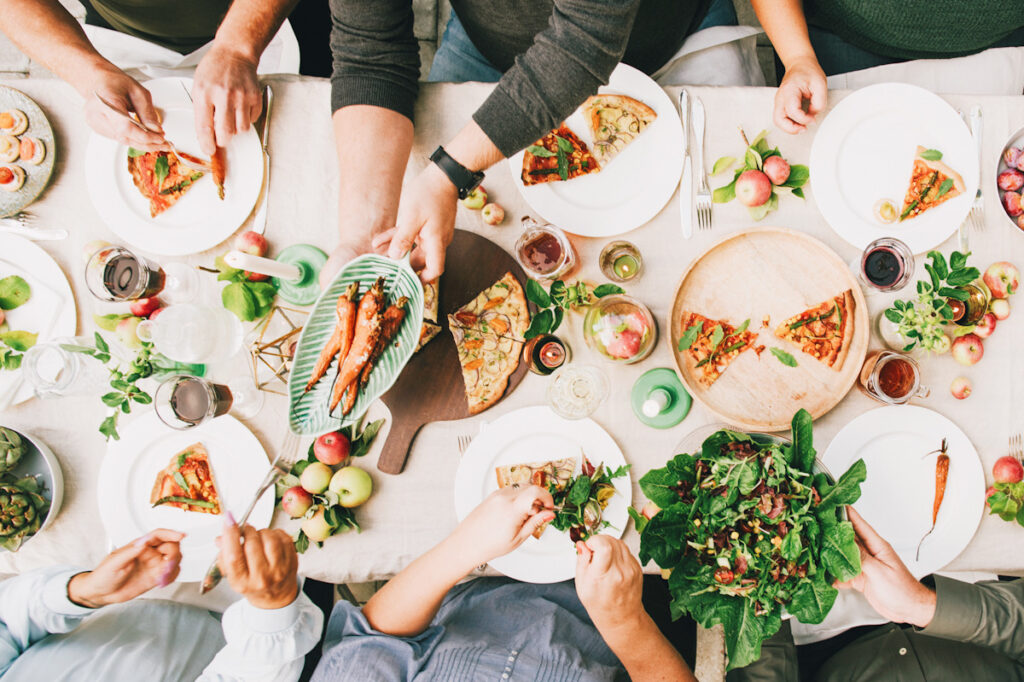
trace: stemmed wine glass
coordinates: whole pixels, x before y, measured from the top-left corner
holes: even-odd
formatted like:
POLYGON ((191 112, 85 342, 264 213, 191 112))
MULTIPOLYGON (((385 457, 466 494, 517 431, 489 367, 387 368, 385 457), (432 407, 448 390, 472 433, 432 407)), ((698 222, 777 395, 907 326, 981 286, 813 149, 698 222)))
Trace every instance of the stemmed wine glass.
POLYGON ((115 302, 131 301, 161 294, 167 303, 174 303, 194 300, 199 286, 198 275, 192 268, 183 263, 169 263, 163 267, 122 246, 109 245, 99 249, 90 257, 86 267, 85 277, 87 286, 92 294, 101 300, 115 302))
POLYGON ((264 396, 248 377, 234 379, 225 384, 218 384, 206 379, 188 375, 176 375, 168 378, 158 386, 154 400, 155 411, 159 419, 169 427, 180 430, 189 429, 232 411, 243 419, 253 418, 263 408, 264 396))

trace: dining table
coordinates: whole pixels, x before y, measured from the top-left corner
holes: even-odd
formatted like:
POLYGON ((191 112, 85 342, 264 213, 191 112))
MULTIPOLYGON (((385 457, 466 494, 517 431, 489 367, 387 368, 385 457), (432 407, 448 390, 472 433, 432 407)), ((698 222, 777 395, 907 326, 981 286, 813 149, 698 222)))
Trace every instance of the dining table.
MULTIPOLYGON (((613 364, 583 343, 581 312, 570 312, 557 333, 570 346, 574 361, 598 365, 609 380, 610 392, 591 417, 613 437, 632 466, 633 504, 638 510, 645 501, 637 481, 649 470, 663 466, 688 432, 721 420, 695 401, 689 414, 677 427, 657 429, 644 426, 629 406, 632 385, 644 372, 657 367, 676 368, 668 320, 680 275, 694 258, 727 235, 756 226, 782 227, 805 233, 828 245, 845 263, 858 262, 861 252, 833 233, 816 206, 812 168, 805 199, 784 195, 777 209, 755 224, 740 203, 714 204, 711 229, 684 237, 678 199, 674 194, 651 221, 620 237, 636 244, 643 258, 642 276, 623 285, 627 293, 648 305, 657 322, 659 338, 652 354, 635 364, 613 364)), ((372 473, 374 493, 356 512, 361 529, 336 535, 300 556, 300 574, 334 584, 388 579, 442 539, 456 526, 453 482, 460 459, 460 443, 503 414, 528 406, 544 404, 548 378, 531 373, 495 406, 471 418, 425 425, 413 442, 404 471, 394 476, 377 470, 376 462, 391 425, 387 421, 361 465, 372 473)), ((372 157, 356 168, 338 168, 334 146, 332 129, 329 80, 275 75, 264 79, 275 90, 269 142, 271 177, 267 231, 271 254, 293 243, 310 243, 330 252, 337 241, 337 187, 351 175, 373 173, 372 157)), ((107 412, 97 395, 56 399, 33 399, 0 412, 0 424, 33 434, 55 451, 64 473, 65 497, 55 521, 17 553, 0 553, 0 574, 14 574, 55 564, 95 565, 111 548, 98 514, 97 479, 108 445, 97 429, 107 412)), ((54 129, 56 166, 50 186, 30 209, 40 226, 68 229, 67 240, 39 243, 66 272, 78 304, 78 334, 90 336, 96 329, 92 314, 122 310, 94 298, 84 284, 83 246, 97 239, 118 242, 92 205, 85 176, 87 143, 91 134, 83 116, 81 99, 69 85, 53 78, 0 81, 27 94, 44 109, 54 129)), ((911 402, 943 414, 962 428, 978 451, 989 482, 992 463, 1008 451, 1008 437, 1024 428, 1024 308, 1012 314, 985 343, 984 359, 972 367, 959 366, 948 354, 917 357, 930 395, 911 402), (974 391, 966 401, 954 398, 948 387, 959 375, 970 377, 974 391)), ((978 104, 983 112, 981 183, 985 219, 982 229, 969 229, 970 262, 983 269, 991 262, 1007 260, 1024 267, 1024 233, 1005 217, 995 188, 996 161, 1009 135, 1024 124, 1021 98, 938 93, 956 109, 966 111, 978 104)), ((827 110, 805 131, 793 136, 772 128, 773 88, 687 87, 691 97, 701 97, 707 110, 706 164, 744 149, 741 129, 751 137, 762 129, 791 163, 808 163, 815 133, 827 110)), ((426 166, 429 154, 459 131, 492 90, 491 84, 422 84, 415 111, 415 137, 406 182, 426 166)), ((1024 575, 1024 553, 1010 550, 1024 542, 1024 527, 985 514, 970 544, 943 571, 1024 575)), ((455 227, 477 233, 513 252, 523 216, 533 215, 516 187, 512 171, 503 161, 488 170, 483 184, 490 199, 504 206, 506 219, 496 227, 483 223, 480 212, 458 207, 455 227)), ((820 454, 843 425, 880 404, 854 387, 834 408, 814 421, 814 443, 820 454)), ((284 395, 268 394, 260 414, 244 421, 272 456, 286 440, 288 403, 284 395)), ((594 285, 606 281, 599 268, 599 252, 612 238, 570 237, 582 263, 577 277, 594 285)), ((226 586, 201 599, 194 584, 165 587, 158 595, 210 605, 233 598, 226 586)), ((909 288, 897 293, 864 292, 872 321, 895 299, 913 296, 909 288)), ((242 353, 232 361, 210 367, 210 377, 225 380, 248 369, 242 353)), ((210 250, 174 260, 207 267, 232 246, 228 241, 210 250)), ((202 272, 202 296, 217 305, 222 284, 202 272)), ((633 551, 639 551, 639 535, 630 523, 623 537, 633 551)), ((298 525, 278 510, 272 525, 294 531, 298 525)), ((369 418, 388 417, 388 407, 379 401, 370 409, 369 418)), ((938 249, 947 254, 958 247, 956 231, 938 249)), ((704 656, 721 642, 704 635, 700 641, 704 656)), ((849 92, 829 92, 828 108, 836 106, 849 92)), ((126 424, 148 408, 137 406, 121 420, 126 424)), ((704 680, 721 677, 704 663, 704 680)), ((920 254, 914 279, 926 276, 920 254)), ((884 347, 874 329, 869 348, 884 347)), ((312 439, 304 437, 298 446, 303 454, 312 439)), ((666 88, 674 101, 680 88, 666 88)), ((653 562, 644 570, 658 573, 653 562)))

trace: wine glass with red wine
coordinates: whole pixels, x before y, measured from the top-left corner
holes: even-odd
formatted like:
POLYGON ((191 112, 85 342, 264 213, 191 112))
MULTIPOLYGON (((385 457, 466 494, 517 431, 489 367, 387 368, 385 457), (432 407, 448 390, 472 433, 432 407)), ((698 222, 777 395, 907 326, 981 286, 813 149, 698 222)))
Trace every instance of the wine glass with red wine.
POLYGON ((861 260, 861 277, 868 284, 876 289, 887 292, 899 290, 907 284, 913 275, 915 263, 913 254, 905 243, 895 238, 885 237, 874 241, 864 250, 861 260))
POLYGON ((182 263, 170 263, 163 267, 125 247, 110 245, 98 249, 87 262, 85 277, 87 286, 92 294, 101 300, 113 302, 126 302, 161 295, 170 303, 185 301, 194 299, 198 288, 198 277, 193 269, 182 263))
POLYGON ((218 384, 203 378, 187 375, 176 375, 168 378, 158 387, 154 400, 155 410, 159 419, 169 427, 180 430, 193 428, 233 410, 238 417, 253 418, 263 406, 263 395, 251 381, 246 379, 233 380, 227 384, 218 384))

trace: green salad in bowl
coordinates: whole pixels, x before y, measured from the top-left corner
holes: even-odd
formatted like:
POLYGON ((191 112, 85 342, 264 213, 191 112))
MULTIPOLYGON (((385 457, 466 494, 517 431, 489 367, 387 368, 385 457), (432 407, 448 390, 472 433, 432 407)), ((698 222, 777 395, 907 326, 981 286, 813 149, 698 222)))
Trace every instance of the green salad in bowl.
POLYGON ((668 574, 672 616, 688 614, 704 627, 720 624, 724 627, 730 669, 746 666, 760 657, 761 643, 780 629, 784 611, 804 623, 822 623, 837 597, 834 581, 846 581, 861 573, 860 556, 852 524, 846 518, 844 507, 858 500, 867 469, 860 459, 836 480, 816 462, 810 413, 802 409, 792 418, 792 442, 771 436, 720 429, 709 435, 695 452, 678 454, 662 468, 649 471, 639 482, 644 494, 660 509, 649 519, 631 511, 641 536, 640 561, 645 564, 652 559, 668 574))

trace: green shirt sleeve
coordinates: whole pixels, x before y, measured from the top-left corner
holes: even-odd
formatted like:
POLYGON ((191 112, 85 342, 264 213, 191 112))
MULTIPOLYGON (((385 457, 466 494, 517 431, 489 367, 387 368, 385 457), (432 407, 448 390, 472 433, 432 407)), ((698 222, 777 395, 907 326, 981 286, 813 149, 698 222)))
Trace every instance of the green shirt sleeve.
POLYGON ((935 614, 930 624, 920 632, 924 634, 988 647, 1020 663, 1024 663, 1024 579, 1003 582, 997 581, 988 581, 971 584, 936 575, 934 579, 937 598, 935 614))

